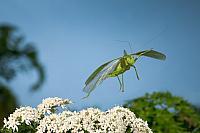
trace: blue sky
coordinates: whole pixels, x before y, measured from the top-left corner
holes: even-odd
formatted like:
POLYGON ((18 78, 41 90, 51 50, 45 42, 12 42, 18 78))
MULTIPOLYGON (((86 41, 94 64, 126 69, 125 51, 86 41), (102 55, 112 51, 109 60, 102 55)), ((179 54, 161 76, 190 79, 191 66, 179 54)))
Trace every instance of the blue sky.
POLYGON ((36 76, 35 72, 20 75, 12 83, 14 93, 17 95, 22 105, 28 105, 35 106, 40 103, 43 98, 56 96, 64 98, 69 98, 74 101, 73 108, 79 109, 90 106, 97 106, 103 109, 108 109, 115 105, 121 105, 127 100, 135 98, 143 95, 147 92, 159 91, 163 91, 167 90, 176 95, 182 96, 191 102, 199 105, 200 87, 199 77, 200 73, 200 63, 199 54, 200 44, 200 1, 196 0, 173 0, 169 1, 151 0, 103 0, 99 1, 95 0, 87 0, 83 1, 79 0, 63 0, 55 1, 45 0, 41 1, 37 0, 32 1, 20 0, 16 1, 10 0, 0 0, 0 23, 7 22, 15 25, 19 27, 21 34, 25 35, 27 41, 34 42, 39 52, 40 59, 46 70, 47 77, 42 89, 34 93, 30 93, 29 88, 31 83, 34 83, 36 76), (124 43, 117 42, 114 40, 123 40, 130 41, 135 52, 141 50, 153 48, 166 54, 168 59, 164 62, 147 58, 143 58, 138 61, 136 65, 142 80, 138 81, 133 70, 126 72, 125 77, 125 93, 119 92, 119 85, 117 79, 113 78, 105 81, 85 100, 80 99, 85 95, 82 91, 86 79, 95 69, 103 63, 117 57, 122 56, 124 48, 130 52, 129 46, 124 43))

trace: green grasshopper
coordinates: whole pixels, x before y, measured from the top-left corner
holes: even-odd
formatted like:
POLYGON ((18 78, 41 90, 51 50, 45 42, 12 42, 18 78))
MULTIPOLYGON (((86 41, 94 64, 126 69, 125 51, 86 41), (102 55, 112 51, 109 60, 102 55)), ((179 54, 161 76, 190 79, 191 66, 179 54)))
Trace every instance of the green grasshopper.
POLYGON ((161 60, 165 60, 166 58, 167 57, 163 54, 154 50, 150 49, 151 50, 146 50, 131 54, 127 54, 127 53, 124 49, 124 54, 123 56, 112 60, 105 63, 96 69, 89 77, 86 81, 85 84, 85 88, 84 86, 83 91, 87 93, 87 94, 84 98, 88 97, 93 90, 106 79, 112 77, 117 77, 118 80, 120 85, 120 89, 123 93, 124 89, 124 85, 123 74, 124 73, 132 67, 135 70, 136 76, 138 80, 140 79, 136 68, 135 65, 136 61, 142 56, 150 57, 156 59, 161 60), (120 81, 119 75, 121 75, 121 79, 120 81))

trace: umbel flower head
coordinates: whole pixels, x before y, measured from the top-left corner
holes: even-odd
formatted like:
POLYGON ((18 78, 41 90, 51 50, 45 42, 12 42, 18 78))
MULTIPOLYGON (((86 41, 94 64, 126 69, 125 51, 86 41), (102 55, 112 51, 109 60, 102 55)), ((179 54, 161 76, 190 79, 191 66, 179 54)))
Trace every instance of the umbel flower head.
POLYGON ((26 107, 22 107, 18 109, 12 114, 8 117, 10 118, 4 120, 4 129, 12 130, 12 132, 18 132, 20 128, 24 128, 19 125, 24 124, 28 126, 33 126, 32 123, 36 123, 34 128, 36 133, 64 133, 68 132, 73 133, 78 133, 78 132, 82 133, 86 132, 93 133, 124 133, 128 132, 137 133, 152 133, 151 129, 148 127, 148 123, 139 118, 136 118, 135 114, 128 109, 123 107, 117 106, 105 112, 95 108, 89 108, 82 110, 79 112, 74 112, 67 110, 62 111, 64 112, 57 113, 54 109, 57 107, 62 107, 72 102, 68 99, 63 99, 56 97, 54 98, 49 98, 45 99, 42 103, 37 106, 37 108, 26 107))
POLYGON ((65 106, 65 105, 73 103, 68 99, 64 99, 56 97, 53 98, 49 98, 43 99, 42 103, 37 106, 37 110, 41 113, 43 114, 47 113, 50 114, 50 113, 55 111, 53 110, 57 107, 61 107, 64 108, 65 106))

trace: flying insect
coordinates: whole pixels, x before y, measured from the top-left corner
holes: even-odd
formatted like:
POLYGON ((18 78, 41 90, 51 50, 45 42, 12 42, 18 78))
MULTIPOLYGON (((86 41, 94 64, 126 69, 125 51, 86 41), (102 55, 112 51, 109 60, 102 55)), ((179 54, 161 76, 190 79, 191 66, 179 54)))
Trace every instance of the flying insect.
POLYGON ((87 98, 93 90, 105 80, 105 79, 113 77, 117 77, 118 81, 119 81, 120 89, 123 93, 124 89, 124 85, 123 74, 131 68, 133 68, 136 74, 136 76, 138 80, 140 79, 135 65, 136 61, 141 57, 144 56, 160 60, 165 60, 166 58, 166 56, 164 54, 151 49, 150 50, 146 50, 130 54, 128 54, 124 49, 124 54, 123 56, 112 60, 105 63, 96 69, 88 78, 85 83, 85 87, 82 90, 88 94, 83 98, 87 98), (121 76, 121 81, 120 78, 120 74, 121 76))

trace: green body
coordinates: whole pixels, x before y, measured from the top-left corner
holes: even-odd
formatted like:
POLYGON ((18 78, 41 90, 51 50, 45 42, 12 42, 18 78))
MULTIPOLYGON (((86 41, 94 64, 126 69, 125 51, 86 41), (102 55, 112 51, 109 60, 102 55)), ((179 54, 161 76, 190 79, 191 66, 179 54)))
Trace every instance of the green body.
POLYGON ((108 75, 108 77, 115 77, 119 75, 124 73, 125 71, 129 70, 132 65, 133 67, 133 65, 135 62, 134 58, 132 57, 134 56, 129 55, 125 55, 119 60, 119 64, 118 62, 117 66, 113 72, 108 75))

